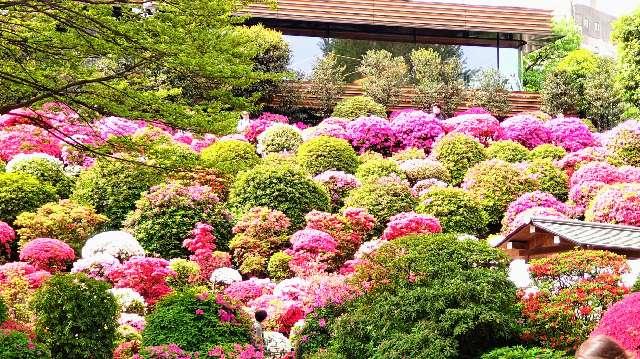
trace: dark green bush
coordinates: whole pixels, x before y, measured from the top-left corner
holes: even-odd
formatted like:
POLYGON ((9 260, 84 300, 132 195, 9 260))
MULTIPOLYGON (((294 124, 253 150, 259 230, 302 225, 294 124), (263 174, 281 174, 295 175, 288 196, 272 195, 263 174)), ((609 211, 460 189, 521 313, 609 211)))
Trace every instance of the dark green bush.
POLYGON ((529 159, 533 160, 534 159, 540 159, 544 158, 554 160, 558 160, 563 158, 566 154, 566 150, 562 147, 551 144, 541 144, 530 151, 529 155, 529 159))
POLYGON ((386 116, 386 110, 384 106, 375 102, 375 100, 366 96, 356 96, 352 97, 346 98, 338 102, 334 109, 333 116, 348 119, 353 119, 366 116, 373 115, 385 118, 386 116))
POLYGON ((254 207, 262 206, 281 211, 292 221, 292 228, 301 228, 304 224, 304 215, 313 210, 328 211, 330 207, 330 199, 327 190, 321 185, 312 180, 310 176, 295 166, 289 165, 284 164, 266 164, 257 166, 250 170, 239 174, 231 190, 229 202, 231 207, 238 213, 244 213, 254 207))
POLYGON ((127 214, 135 208, 135 202, 140 198, 141 194, 153 186, 162 182, 165 176, 163 172, 153 168, 121 161, 99 158, 95 165, 81 174, 76 182, 76 186, 71 198, 80 203, 86 203, 92 205, 98 213, 106 215, 109 219, 106 229, 119 229, 127 214))
POLYGON ((528 348, 520 346, 515 346, 513 347, 507 347, 495 349, 482 355, 481 359, 568 359, 573 357, 564 352, 550 349, 534 347, 532 348, 528 348))
POLYGON ((368 159, 359 166, 355 174, 358 179, 363 182, 370 182, 378 180, 379 178, 391 175, 396 175, 402 178, 406 177, 404 173, 396 162, 390 159, 383 159, 385 158, 378 159, 372 158, 374 159, 368 159))
POLYGON ((209 186, 187 186, 174 182, 154 187, 137 202, 135 211, 131 212, 124 224, 133 234, 147 252, 154 253, 164 258, 172 258, 186 255, 187 251, 182 246, 183 240, 187 238, 198 222, 209 223, 214 229, 217 247, 223 250, 227 248, 227 244, 231 237, 232 217, 220 200, 209 186))
POLYGON ((297 156, 297 160, 304 169, 312 175, 316 175, 329 170, 343 171, 349 173, 354 173, 358 164, 358 158, 356 152, 346 140, 327 136, 320 136, 303 143, 298 149, 297 156))
POLYGON ((4 300, 0 297, 0 323, 1 323, 5 322, 8 318, 8 308, 4 300))
POLYGON ((20 172, 12 173, 0 173, 0 220, 9 223, 13 223, 17 215, 26 211, 33 211, 46 203, 59 200, 55 188, 49 184, 41 182, 32 175, 20 172))
POLYGON ((507 268, 510 259, 500 250, 492 248, 485 242, 457 239, 456 235, 421 235, 394 240, 382 247, 372 259, 371 266, 358 272, 355 277, 372 285, 373 289, 347 305, 345 313, 340 316, 331 327, 330 351, 342 354, 349 358, 387 358, 391 359, 412 358, 476 358, 488 349, 507 343, 517 335, 517 299, 515 285, 508 279, 507 268))
POLYGON ((204 300, 197 289, 192 288, 181 291, 177 291, 158 302, 154 311, 146 317, 147 323, 142 334, 142 342, 144 346, 155 346, 169 344, 176 344, 185 351, 207 351, 213 346, 237 343, 248 343, 251 337, 249 320, 239 312, 234 312, 236 318, 230 322, 222 322, 219 318, 219 310, 229 310, 216 303, 216 294, 209 294, 204 300))
POLYGON ((539 184, 539 190, 553 194, 558 199, 561 201, 567 200, 568 196, 569 176, 560 168, 556 167, 551 159, 545 158, 532 160, 526 171, 526 174, 534 176, 537 180, 539 184))
POLYGON ((488 159, 494 158, 502 160, 513 163, 515 163, 527 160, 529 157, 529 151, 526 147, 519 143, 514 141, 508 140, 493 142, 486 150, 487 156, 488 159))
POLYGON ((0 358, 7 359, 46 359, 51 358, 51 354, 45 346, 39 343, 33 343, 29 337, 24 333, 17 331, 0 331, 0 358))
POLYGON ((72 178, 66 175, 61 164, 42 158, 26 158, 19 161, 13 162, 9 172, 21 172, 31 174, 40 181, 52 185, 55 189, 59 197, 64 198, 68 198, 71 193, 74 184, 72 178))
POLYGON ((201 153, 202 159, 207 166, 218 170, 226 174, 235 175, 240 172, 251 168, 259 163, 260 159, 256 152, 255 147, 249 142, 238 140, 222 140, 215 143, 204 149, 201 153))
POLYGON ((448 169, 452 178, 451 185, 457 185, 461 183, 468 169, 486 158, 484 146, 477 140, 467 135, 458 133, 452 133, 439 140, 435 145, 433 151, 435 158, 444 164, 448 169))
POLYGON ((346 310, 346 306, 340 306, 331 304, 324 307, 317 308, 311 313, 306 316, 304 320, 304 327, 298 336, 309 338, 306 340, 300 340, 295 343, 295 347, 296 355, 300 358, 316 357, 321 358, 331 358, 331 356, 314 356, 312 355, 329 346, 331 339, 330 327, 334 324, 336 319, 346 310))
POLYGON ((36 293, 33 300, 33 307, 36 313, 36 332, 39 339, 50 349, 53 359, 83 359, 87 358, 104 359, 111 359, 116 338, 117 316, 118 307, 115 298, 107 291, 110 287, 107 283, 90 278, 84 274, 56 274, 45 283, 36 293))
POLYGON ((421 197, 420 202, 416 209, 417 213, 430 214, 438 218, 443 228, 443 232, 456 233, 462 233, 482 236, 487 232, 488 218, 479 201, 472 196, 465 190, 457 188, 444 188, 432 187, 421 197))

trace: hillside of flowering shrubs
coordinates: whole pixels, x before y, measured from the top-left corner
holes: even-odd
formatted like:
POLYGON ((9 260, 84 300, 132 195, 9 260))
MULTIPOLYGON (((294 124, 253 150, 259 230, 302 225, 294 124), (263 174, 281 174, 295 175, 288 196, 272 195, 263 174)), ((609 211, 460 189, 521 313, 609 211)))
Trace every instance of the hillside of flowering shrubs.
POLYGON ((501 120, 479 110, 442 120, 420 110, 400 111, 389 120, 381 113, 325 119, 314 126, 301 125, 293 118, 269 112, 254 117, 242 132, 224 136, 192 133, 153 123, 114 117, 101 118, 90 125, 74 121, 77 115, 57 104, 0 115, 1 160, 0 185, 0 299, 6 309, 6 320, 0 324, 0 356, 32 350, 52 358, 257 358, 471 358, 545 354, 556 358, 571 354, 591 333, 612 335, 630 350, 638 352, 637 320, 623 315, 637 300, 626 278, 633 274, 624 256, 602 251, 575 250, 530 262, 524 287, 516 288, 508 271, 509 257, 486 243, 528 224, 532 216, 640 226, 640 142, 640 121, 630 120, 600 134, 575 117, 559 117, 547 120, 525 113, 501 120), (48 119, 48 126, 64 128, 73 133, 73 141, 21 120, 19 113, 36 113, 48 119), (262 337, 254 338, 255 311, 266 311, 262 337), (67 331, 55 318, 66 318, 67 331))

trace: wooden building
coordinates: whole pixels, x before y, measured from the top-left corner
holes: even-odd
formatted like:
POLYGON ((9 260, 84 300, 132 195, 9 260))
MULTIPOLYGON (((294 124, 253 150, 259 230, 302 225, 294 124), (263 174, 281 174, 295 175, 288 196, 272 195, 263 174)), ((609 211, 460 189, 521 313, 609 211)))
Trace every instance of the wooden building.
POLYGON ((577 247, 585 249, 606 250, 619 254, 624 255, 629 259, 640 259, 640 228, 629 226, 580 221, 533 217, 530 221, 512 232, 494 246, 504 249, 513 259, 523 259, 528 260, 541 257, 546 257, 556 253, 572 250, 577 247))

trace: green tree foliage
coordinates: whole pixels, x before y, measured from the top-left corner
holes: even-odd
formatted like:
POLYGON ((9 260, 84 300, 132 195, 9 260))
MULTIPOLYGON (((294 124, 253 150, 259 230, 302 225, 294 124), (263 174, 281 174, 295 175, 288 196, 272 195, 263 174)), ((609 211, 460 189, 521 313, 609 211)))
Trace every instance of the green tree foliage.
POLYGON ((405 61, 402 57, 393 57, 392 53, 385 50, 370 50, 364 56, 358 70, 364 78, 362 80, 362 88, 365 95, 372 98, 377 102, 389 108, 397 104, 403 87, 408 82, 408 67, 405 61))
POLYGON ((623 89, 624 99, 631 105, 636 108, 640 108, 640 32, 637 31, 640 27, 640 9, 633 13, 619 18, 613 25, 613 30, 612 37, 614 41, 618 46, 618 53, 620 64, 619 80, 623 89))
POLYGON ((82 359, 86 358, 105 359, 112 358, 112 354, 116 337, 117 303, 112 294, 107 291, 109 284, 90 278, 84 274, 58 274, 49 279, 36 293, 32 303, 37 315, 36 330, 37 335, 50 350, 54 359, 82 359))
POLYGON ((318 98, 320 104, 319 109, 319 115, 323 117, 328 117, 344 92, 344 87, 346 83, 346 66, 338 62, 337 56, 333 53, 328 53, 316 63, 312 74, 310 78, 310 85, 309 94, 318 98))
POLYGON ((346 311, 330 327, 331 337, 327 348, 348 358, 475 358, 488 349, 505 342, 513 337, 517 318, 516 301, 516 289, 507 276, 508 259, 505 254, 483 242, 457 239, 455 235, 422 235, 398 239, 387 244, 375 254, 370 265, 357 273, 358 278, 372 284, 374 289, 347 305, 346 311))
POLYGON ((155 1, 153 10, 144 12, 140 1, 93 1, 73 0, 45 1, 28 0, 24 1, 0 1, 0 8, 3 12, 0 30, 0 112, 53 100, 64 102, 88 118, 105 115, 144 119, 159 119, 174 126, 197 131, 226 132, 233 128, 240 110, 252 109, 260 95, 253 86, 268 80, 276 80, 282 76, 270 72, 268 57, 274 56, 273 46, 275 35, 267 31, 249 30, 238 27, 245 19, 233 15, 246 5, 249 1, 206 0, 186 1, 155 1))
POLYGON ((462 102, 464 92, 464 83, 462 79, 462 65, 458 57, 454 57, 444 60, 439 53, 430 48, 422 48, 412 51, 410 56, 412 67, 412 74, 417 92, 418 93, 414 101, 417 106, 424 109, 428 109, 435 103, 440 103, 445 114, 452 115, 462 102))
POLYGON ((564 58, 569 52, 579 49, 582 41, 582 37, 579 29, 572 20, 560 19, 562 20, 554 20, 553 27, 553 35, 554 41, 549 43, 537 50, 528 53, 524 58, 524 67, 523 82, 524 86, 527 91, 539 92, 547 72, 555 66, 560 59, 564 58))
POLYGON ((475 87, 471 92, 471 101, 473 106, 482 107, 486 109, 496 116, 505 117, 511 112, 511 106, 509 100, 509 96, 510 92, 508 86, 508 79, 501 75, 499 71, 494 69, 484 70, 477 75, 475 87))

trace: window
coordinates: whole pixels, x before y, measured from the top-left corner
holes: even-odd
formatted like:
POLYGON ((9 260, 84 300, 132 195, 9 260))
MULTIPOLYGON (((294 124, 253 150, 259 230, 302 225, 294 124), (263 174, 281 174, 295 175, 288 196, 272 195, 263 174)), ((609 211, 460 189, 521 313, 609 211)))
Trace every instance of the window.
POLYGON ((582 25, 585 30, 588 30, 589 28, 589 19, 586 17, 584 17, 583 20, 582 25))
POLYGON ((593 30, 596 32, 598 32, 600 30, 600 26, 599 22, 594 22, 593 26, 593 30))

